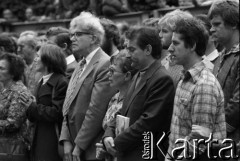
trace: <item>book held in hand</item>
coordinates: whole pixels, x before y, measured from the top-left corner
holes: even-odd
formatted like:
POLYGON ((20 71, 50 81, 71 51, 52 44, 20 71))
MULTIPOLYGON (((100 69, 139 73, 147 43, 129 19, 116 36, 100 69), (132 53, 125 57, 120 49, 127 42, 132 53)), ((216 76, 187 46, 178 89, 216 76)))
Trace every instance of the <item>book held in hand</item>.
POLYGON ((115 129, 116 136, 120 134, 126 129, 129 127, 129 123, 130 119, 131 118, 127 117, 121 115, 117 115, 116 118, 116 131, 115 129))

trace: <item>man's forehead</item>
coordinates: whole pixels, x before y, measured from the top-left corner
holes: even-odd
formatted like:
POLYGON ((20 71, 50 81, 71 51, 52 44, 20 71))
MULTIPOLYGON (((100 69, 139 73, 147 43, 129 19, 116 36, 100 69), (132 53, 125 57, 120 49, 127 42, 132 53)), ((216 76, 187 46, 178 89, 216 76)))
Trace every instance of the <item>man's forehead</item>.
POLYGON ((137 46, 137 42, 136 44, 137 40, 135 39, 131 40, 128 40, 126 41, 127 45, 127 47, 136 47, 137 46))
POLYGON ((73 31, 81 31, 82 29, 81 25, 80 25, 74 24, 76 25, 70 26, 69 30, 72 32, 73 31))
POLYGON ((174 32, 173 31, 172 40, 176 40, 180 41, 182 36, 182 34, 174 32))
POLYGON ((214 18, 211 19, 211 23, 213 21, 223 21, 222 17, 220 15, 216 15, 212 17, 214 18))

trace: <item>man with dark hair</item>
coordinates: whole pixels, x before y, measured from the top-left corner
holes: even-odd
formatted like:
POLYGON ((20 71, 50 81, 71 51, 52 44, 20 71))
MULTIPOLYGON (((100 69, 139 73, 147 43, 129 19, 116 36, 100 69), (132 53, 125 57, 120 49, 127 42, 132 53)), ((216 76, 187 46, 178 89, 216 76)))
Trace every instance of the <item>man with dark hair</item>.
POLYGON ((224 50, 220 53, 220 57, 216 61, 213 72, 217 78, 220 84, 223 89, 225 101, 224 105, 225 109, 227 126, 227 137, 239 142, 240 138, 240 123, 239 116, 240 118, 239 95, 239 70, 240 72, 239 65, 239 1, 235 0, 223 0, 219 1, 216 1, 211 7, 209 11, 208 15, 211 21, 212 26, 211 30, 214 40, 218 42, 220 45, 224 46, 224 50))
POLYGON ((104 52, 106 52, 109 56, 117 54, 120 51, 118 50, 120 47, 120 34, 119 30, 113 21, 110 20, 105 18, 101 18, 100 21, 105 31, 104 40, 103 38, 103 43, 101 44, 101 48, 102 48, 104 52))
POLYGON ((211 32, 210 33, 211 25, 210 21, 207 16, 208 15, 202 14, 198 15, 195 17, 200 20, 203 24, 204 25, 206 30, 207 30, 208 38, 207 45, 205 53, 202 58, 203 58, 203 62, 205 63, 206 67, 212 71, 214 67, 214 64, 217 59, 219 55, 219 53, 217 49, 216 48, 214 40, 213 40, 211 32))
MULTIPOLYGON (((168 155, 166 156, 166 160, 172 157, 175 159, 179 159, 183 157, 190 157, 189 154, 193 157, 193 153, 197 151, 201 155, 199 159, 204 161, 211 160, 206 154, 202 154, 206 148, 205 144, 199 146, 199 145, 194 146, 193 139, 200 139, 209 138, 211 132, 213 139, 221 140, 226 138, 226 126, 224 108, 224 98, 222 89, 219 83, 212 73, 208 70, 202 61, 202 57, 205 53, 208 37, 206 32, 207 32, 202 23, 194 18, 186 18, 178 21, 176 23, 172 38, 172 43, 168 49, 177 65, 183 65, 184 70, 183 75, 177 86, 174 102, 174 106, 171 124, 171 133, 169 139, 169 144, 168 155), (177 139, 185 139, 188 143, 187 147, 183 146, 184 142, 180 142, 176 143, 177 139), (187 150, 188 156, 184 155, 187 150), (195 134, 200 134, 197 138, 195 134)), ((192 157, 187 159, 193 159, 192 157)))
MULTIPOLYGON (((152 145, 156 145, 156 142, 164 132, 168 132, 169 130, 173 106, 173 100, 175 91, 173 81, 166 70, 158 60, 161 56, 161 49, 162 51, 161 41, 156 30, 149 27, 144 26, 142 27, 134 27, 130 29, 127 38, 129 42, 127 46, 128 53, 128 57, 132 62, 131 66, 139 70, 133 79, 133 81, 125 97, 121 111, 118 113, 124 116, 129 117, 130 121, 129 126, 127 129, 117 136, 115 136, 115 124, 113 121, 105 132, 103 140, 106 147, 107 151, 113 155, 117 155, 117 161, 138 161, 146 159, 143 152, 144 148, 143 138, 144 132, 152 132, 154 141, 152 145)), ((163 160, 163 155, 153 146, 154 149, 153 160, 163 160)))
POLYGON ((73 54, 72 53, 70 36, 69 35, 69 30, 65 28, 61 27, 50 27, 46 34, 48 41, 57 45, 63 49, 66 57, 67 64, 67 68, 66 72, 67 78, 69 78, 70 79, 72 74, 74 70, 77 65, 77 63, 75 59, 73 54))

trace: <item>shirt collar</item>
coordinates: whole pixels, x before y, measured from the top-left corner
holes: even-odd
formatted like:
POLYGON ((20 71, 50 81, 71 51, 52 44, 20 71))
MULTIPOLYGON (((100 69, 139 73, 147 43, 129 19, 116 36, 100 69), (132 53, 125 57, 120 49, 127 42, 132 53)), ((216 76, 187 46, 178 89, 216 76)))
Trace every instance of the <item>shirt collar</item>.
POLYGON ((217 50, 216 48, 215 50, 208 55, 207 56, 205 55, 204 54, 203 58, 209 60, 210 61, 214 61, 219 55, 218 51, 217 50))
POLYGON ((204 68, 206 68, 203 62, 202 61, 197 63, 193 66, 193 67, 186 71, 183 71, 183 80, 189 80, 191 77, 192 79, 195 84, 198 80, 200 76, 201 72, 204 68))
POLYGON ((49 73, 51 74, 45 75, 42 77, 43 81, 42 85, 43 85, 49 80, 53 73, 49 73))
POLYGON ((75 61, 75 56, 74 58, 73 54, 72 54, 67 57, 66 58, 67 65, 68 65, 73 62, 75 61))
POLYGON ((117 55, 119 52, 119 50, 117 50, 111 55, 113 56, 117 55))
POLYGON ((86 64, 88 64, 91 60, 93 56, 94 56, 98 49, 99 51, 100 47, 98 47, 94 50, 88 55, 87 56, 85 59, 86 59, 86 64))
POLYGON ((239 43, 237 44, 235 44, 228 53, 227 51, 226 53, 226 49, 222 49, 224 50, 219 54, 222 56, 226 56, 232 54, 240 52, 239 51, 239 43))

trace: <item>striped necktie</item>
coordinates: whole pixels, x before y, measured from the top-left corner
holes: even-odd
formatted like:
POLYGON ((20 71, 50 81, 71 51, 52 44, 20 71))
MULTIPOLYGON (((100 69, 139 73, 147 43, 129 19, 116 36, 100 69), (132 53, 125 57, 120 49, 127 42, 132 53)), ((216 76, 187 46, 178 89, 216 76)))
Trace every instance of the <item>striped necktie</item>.
POLYGON ((63 115, 65 116, 68 112, 69 107, 70 103, 70 99, 71 100, 73 96, 73 92, 81 76, 81 74, 84 68, 84 66, 86 63, 86 61, 84 57, 80 62, 78 68, 74 71, 73 76, 70 83, 69 84, 69 85, 66 96, 63 107, 63 109, 66 109, 63 115))

